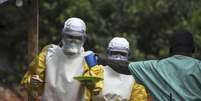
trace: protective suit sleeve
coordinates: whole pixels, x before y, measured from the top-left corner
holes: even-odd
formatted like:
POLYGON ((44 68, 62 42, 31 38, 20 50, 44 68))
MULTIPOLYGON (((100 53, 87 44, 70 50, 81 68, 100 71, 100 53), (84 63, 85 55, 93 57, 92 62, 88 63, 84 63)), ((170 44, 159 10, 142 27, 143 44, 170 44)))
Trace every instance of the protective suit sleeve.
POLYGON ((46 62, 45 64, 46 55, 47 51, 50 46, 49 44, 48 46, 44 47, 37 57, 35 58, 34 59, 29 66, 29 68, 25 75, 24 76, 21 82, 21 83, 28 91, 33 93, 33 89, 37 94, 41 95, 43 90, 44 84, 40 85, 37 86, 37 88, 33 87, 33 86, 30 81, 31 81, 31 77, 34 75, 38 75, 40 79, 44 81, 45 80, 45 76, 46 62))
POLYGON ((143 85, 137 84, 139 83, 135 83, 134 82, 133 87, 130 99, 129 101, 148 101, 148 95, 143 85))
MULTIPOLYGON (((91 99, 93 95, 97 95, 98 93, 102 91, 103 87, 103 80, 101 80, 97 82, 93 85, 90 85, 93 87, 86 87, 85 92, 85 100, 87 101, 91 101, 91 99), (93 89, 90 89, 91 88, 93 89)), ((97 65, 93 67, 90 69, 89 68, 85 62, 84 69, 84 74, 82 75, 87 76, 91 76, 98 77, 103 79, 103 72, 104 74, 103 66, 101 65, 97 65)))

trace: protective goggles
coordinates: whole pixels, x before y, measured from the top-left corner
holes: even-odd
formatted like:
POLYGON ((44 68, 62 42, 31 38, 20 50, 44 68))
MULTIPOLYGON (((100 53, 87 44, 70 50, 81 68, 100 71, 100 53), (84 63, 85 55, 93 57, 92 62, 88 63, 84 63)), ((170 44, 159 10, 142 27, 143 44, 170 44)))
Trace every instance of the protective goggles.
POLYGON ((111 48, 111 47, 107 49, 108 58, 110 59, 117 60, 122 60, 127 61, 129 56, 129 50, 126 48, 120 48, 122 49, 118 48, 111 48))
POLYGON ((112 55, 117 55, 118 54, 124 56, 129 56, 129 49, 127 48, 115 48, 109 47, 107 50, 107 54, 112 55))
POLYGON ((62 40, 65 42, 71 42, 80 43, 84 43, 86 38, 86 34, 82 32, 76 31, 66 31, 62 33, 62 40))

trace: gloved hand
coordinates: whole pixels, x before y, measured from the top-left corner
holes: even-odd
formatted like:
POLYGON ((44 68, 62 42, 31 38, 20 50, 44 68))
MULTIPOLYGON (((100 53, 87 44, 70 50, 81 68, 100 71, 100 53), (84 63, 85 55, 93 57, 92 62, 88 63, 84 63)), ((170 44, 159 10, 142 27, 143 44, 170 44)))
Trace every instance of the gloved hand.
MULTIPOLYGON (((95 67, 89 69, 89 68, 86 69, 84 74, 82 74, 86 77, 90 77, 89 78, 88 80, 84 80, 80 81, 82 85, 88 88, 88 90, 89 90, 95 94, 95 95, 97 94, 102 90, 103 86, 103 75, 104 71, 102 66, 101 65, 98 65, 94 66, 95 67), (91 80, 90 78, 91 76, 91 80)), ((85 66, 87 66, 86 64, 85 66)))
POLYGON ((122 97, 116 94, 113 94, 109 93, 105 95, 100 94, 96 96, 93 96, 93 101, 129 101, 126 99, 120 98, 122 97))
POLYGON ((94 87, 95 86, 95 82, 93 82, 89 80, 82 80, 84 81, 80 81, 81 85, 83 86, 90 87, 94 87))
POLYGON ((96 58, 97 60, 97 64, 100 65, 104 65, 105 67, 107 59, 108 58, 106 58, 103 56, 99 54, 95 53, 96 58))
POLYGON ((44 83, 44 81, 39 78, 39 75, 33 75, 31 78, 30 82, 33 87, 38 87, 44 83))
POLYGON ((114 94, 109 94, 111 93, 107 94, 104 96, 104 99, 106 99, 106 101, 127 101, 127 99, 123 99, 120 95, 114 94))

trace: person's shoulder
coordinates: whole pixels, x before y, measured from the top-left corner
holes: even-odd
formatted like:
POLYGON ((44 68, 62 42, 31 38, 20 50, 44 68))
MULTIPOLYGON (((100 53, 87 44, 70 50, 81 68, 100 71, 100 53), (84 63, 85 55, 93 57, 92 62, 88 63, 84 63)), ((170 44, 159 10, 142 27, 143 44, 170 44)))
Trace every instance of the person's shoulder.
POLYGON ((194 58, 193 57, 193 61, 196 63, 198 63, 200 68, 201 68, 201 60, 194 58))
POLYGON ((45 46, 42 48, 42 52, 43 51, 50 49, 55 49, 59 47, 59 46, 54 44, 50 44, 45 46))
POLYGON ((197 59, 194 60, 198 63, 198 67, 201 72, 201 61, 197 59))
POLYGON ((43 53, 44 51, 48 53, 48 54, 52 54, 56 53, 57 50, 61 50, 60 46, 53 44, 48 44, 50 45, 46 45, 42 50, 43 53))
MULTIPOLYGON (((178 59, 176 60, 181 59, 186 59, 184 60, 195 62, 200 63, 201 61, 195 58, 190 56, 180 55, 174 55, 172 56, 171 56, 167 58, 165 58, 170 60, 174 59, 178 59)), ((164 60, 165 60, 165 59, 164 59, 164 60)))
POLYGON ((128 64, 145 64, 154 63, 159 61, 161 60, 145 60, 143 61, 139 61, 131 62, 128 64))
POLYGON ((129 63, 129 67, 145 67, 149 65, 153 65, 158 63, 160 60, 144 60, 146 61, 141 61, 131 62, 129 63))
POLYGON ((196 62, 201 64, 201 60, 194 58, 191 59, 194 60, 196 62))
POLYGON ((61 47, 57 45, 53 44, 50 44, 44 47, 49 51, 54 51, 59 49, 60 51, 61 49, 61 47))

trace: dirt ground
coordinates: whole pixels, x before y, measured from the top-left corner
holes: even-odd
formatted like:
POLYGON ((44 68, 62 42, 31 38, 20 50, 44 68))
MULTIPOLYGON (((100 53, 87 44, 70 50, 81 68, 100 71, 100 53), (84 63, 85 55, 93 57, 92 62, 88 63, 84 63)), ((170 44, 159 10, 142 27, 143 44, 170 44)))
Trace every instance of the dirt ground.
POLYGON ((27 101, 27 97, 25 89, 24 89, 21 87, 13 87, 15 88, 11 87, 13 88, 8 87, 0 86, 0 101, 27 101))

